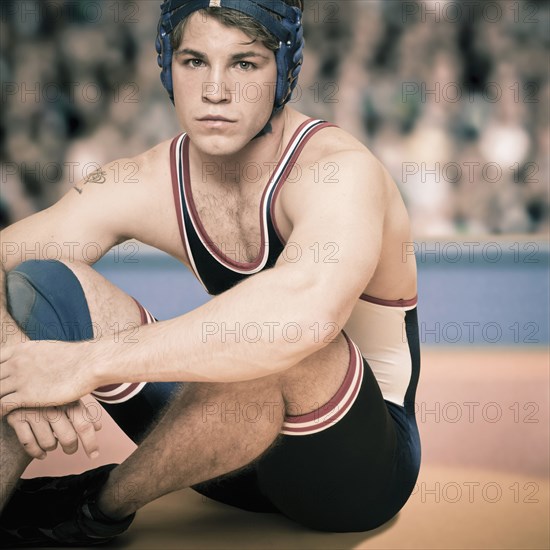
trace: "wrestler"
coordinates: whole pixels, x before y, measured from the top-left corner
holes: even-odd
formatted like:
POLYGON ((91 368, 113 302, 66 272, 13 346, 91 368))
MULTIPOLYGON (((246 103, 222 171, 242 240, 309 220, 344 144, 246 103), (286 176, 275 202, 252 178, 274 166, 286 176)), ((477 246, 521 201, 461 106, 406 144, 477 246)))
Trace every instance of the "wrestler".
POLYGON ((0 520, 1 537, 7 545, 91 545, 108 541, 127 530, 138 508, 165 494, 188 486, 213 499, 251 511, 280 513, 307 527, 329 531, 367 531, 385 523, 403 507, 413 490, 420 463, 420 443, 413 411, 420 366, 416 301, 416 265, 402 250, 411 239, 407 213, 395 183, 366 147, 335 125, 308 117, 287 106, 301 67, 303 43, 300 0, 168 0, 162 4, 157 43, 162 81, 174 104, 183 133, 130 160, 138 165, 138 183, 116 182, 109 164, 76 186, 55 205, 3 230, 4 243, 96 242, 104 252, 132 237, 170 254, 185 264, 213 297, 209 303, 171 320, 159 321, 132 298, 97 273, 77 247, 62 261, 5 259, 2 275, 2 327, 17 323, 18 330, 4 334, 1 362, 2 476, 6 487, 20 476, 31 459, 41 457, 60 442, 68 453, 80 442, 92 458, 97 451, 94 424, 64 419, 60 425, 43 421, 46 411, 82 409, 81 398, 91 392, 139 447, 123 464, 103 466, 75 476, 26 480, 2 495, 7 504, 0 520), (258 178, 228 167, 252 165, 263 169, 258 178), (264 90, 253 103, 241 93, 248 85, 264 90), (318 178, 326 166, 338 168, 331 178, 318 178), (132 327, 112 337, 112 324, 132 327))

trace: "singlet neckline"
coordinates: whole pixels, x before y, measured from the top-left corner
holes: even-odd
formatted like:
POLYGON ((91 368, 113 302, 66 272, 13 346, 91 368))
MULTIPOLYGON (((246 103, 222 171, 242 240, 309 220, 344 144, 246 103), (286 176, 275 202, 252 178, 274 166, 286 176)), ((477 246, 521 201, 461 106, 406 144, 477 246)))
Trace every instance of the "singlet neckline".
MULTIPOLYGON (((194 200, 191 184, 189 157, 190 137, 186 134, 183 139, 183 144, 181 161, 184 171, 184 187, 186 195, 186 200, 192 221, 196 228, 200 238, 211 251, 217 260, 237 268, 247 270, 253 270, 262 264, 265 257, 267 236, 263 221, 265 209, 265 202, 268 194, 268 190, 273 187, 274 179, 276 178, 282 163, 291 149, 297 144, 298 137, 305 127, 309 124, 316 121, 316 119, 310 118, 305 121, 296 129, 284 150, 270 176, 262 192, 259 208, 260 236, 260 243, 258 255, 250 262, 239 262, 229 257, 212 241, 199 217, 194 200)), ((277 177, 279 179, 284 176, 286 170, 277 177)), ((303 148, 299 148, 295 151, 300 154, 303 148)), ((275 220, 272 221, 275 226, 275 220)), ((271 214, 266 212, 266 215, 271 214)))

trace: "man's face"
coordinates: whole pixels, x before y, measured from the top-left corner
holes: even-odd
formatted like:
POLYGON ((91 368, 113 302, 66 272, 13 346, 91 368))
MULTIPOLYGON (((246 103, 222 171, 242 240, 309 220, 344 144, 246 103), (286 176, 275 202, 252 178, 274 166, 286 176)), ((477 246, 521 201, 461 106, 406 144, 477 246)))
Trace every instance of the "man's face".
POLYGON ((263 128, 269 119, 273 108, 277 72, 275 55, 260 42, 253 40, 237 28, 225 26, 217 20, 196 11, 190 17, 186 25, 181 44, 175 51, 172 62, 175 107, 180 124, 190 136, 195 146, 206 154, 223 156, 238 153, 263 128), (223 117, 228 120, 216 120, 212 117, 223 117))

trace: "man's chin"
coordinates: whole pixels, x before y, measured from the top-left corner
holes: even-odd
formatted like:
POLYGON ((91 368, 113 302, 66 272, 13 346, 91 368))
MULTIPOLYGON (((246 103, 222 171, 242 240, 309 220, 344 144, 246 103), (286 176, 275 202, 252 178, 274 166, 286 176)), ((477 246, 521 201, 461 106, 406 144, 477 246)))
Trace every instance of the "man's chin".
POLYGON ((209 156, 223 157, 238 153, 242 148, 241 140, 236 139, 235 137, 217 136, 201 136, 193 140, 193 136, 190 136, 192 141, 194 141, 195 146, 205 154, 209 156))
POLYGON ((247 146, 254 136, 235 134, 213 134, 207 135, 203 132, 189 133, 189 137, 196 147, 206 155, 223 157, 237 154, 247 146))

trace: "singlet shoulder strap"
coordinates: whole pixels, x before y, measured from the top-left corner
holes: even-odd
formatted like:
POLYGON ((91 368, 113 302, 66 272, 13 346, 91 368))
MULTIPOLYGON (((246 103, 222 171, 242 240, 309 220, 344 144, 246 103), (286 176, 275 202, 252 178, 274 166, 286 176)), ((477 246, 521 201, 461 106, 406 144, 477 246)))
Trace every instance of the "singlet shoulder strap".
POLYGON ((180 183, 182 179, 181 168, 181 145, 187 133, 184 132, 173 139, 170 146, 170 164, 172 188, 178 223, 181 238, 184 245, 186 241, 185 231, 183 222, 184 218, 184 212, 186 209, 185 199, 182 187, 180 183))
POLYGON ((322 129, 329 127, 336 127, 336 125, 323 120, 313 119, 309 119, 302 124, 296 131, 289 143, 273 177, 273 181, 276 187, 281 182, 285 181, 306 144, 312 136, 322 129))
POLYGON ((323 120, 317 119, 309 119, 302 124, 296 131, 293 137, 289 143, 273 177, 268 192, 269 193, 266 205, 273 228, 277 237, 282 244, 286 243, 277 224, 274 213, 275 204, 278 197, 284 184, 294 168, 301 153, 309 140, 319 131, 325 128, 333 127, 337 128, 338 126, 323 120))

